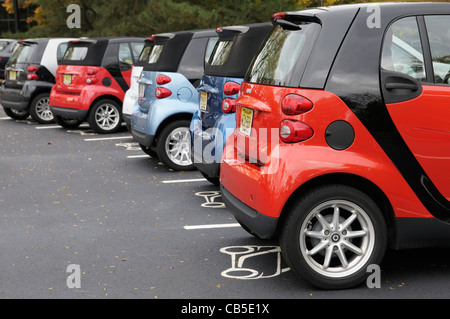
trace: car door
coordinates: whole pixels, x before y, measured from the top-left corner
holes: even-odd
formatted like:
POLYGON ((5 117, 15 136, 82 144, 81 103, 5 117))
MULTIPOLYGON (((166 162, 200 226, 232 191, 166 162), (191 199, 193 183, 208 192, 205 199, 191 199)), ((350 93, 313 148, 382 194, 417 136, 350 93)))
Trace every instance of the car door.
MULTIPOLYGON (((444 212, 447 217, 450 213, 450 113, 450 53, 450 16, 429 16, 407 17, 398 20, 391 25, 386 33, 383 45, 381 64, 381 82, 383 97, 392 120, 401 136, 423 171, 420 176, 420 183, 430 200, 439 203, 431 213, 444 212)), ((410 169, 416 169, 417 165, 410 165, 410 169)))

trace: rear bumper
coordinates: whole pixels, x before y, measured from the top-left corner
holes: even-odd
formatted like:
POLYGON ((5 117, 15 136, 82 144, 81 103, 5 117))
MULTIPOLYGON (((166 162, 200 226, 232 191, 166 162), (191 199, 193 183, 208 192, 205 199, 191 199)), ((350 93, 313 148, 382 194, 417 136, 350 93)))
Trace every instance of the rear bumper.
POLYGON ((155 136, 153 135, 148 135, 144 133, 138 131, 132 128, 131 129, 131 133, 133 137, 133 139, 141 145, 143 146, 150 147, 152 146, 155 136))
POLYGON ((53 114, 53 115, 58 116, 66 117, 68 118, 84 120, 87 116, 88 114, 88 110, 84 110, 78 109, 59 107, 51 105, 50 108, 53 114))
POLYGON ((241 201, 227 190, 222 184, 220 187, 222 198, 227 208, 231 210, 237 221, 238 221, 252 233, 256 235, 261 238, 269 238, 273 237, 276 232, 277 222, 278 224, 278 218, 274 218, 266 216, 258 212, 241 201))

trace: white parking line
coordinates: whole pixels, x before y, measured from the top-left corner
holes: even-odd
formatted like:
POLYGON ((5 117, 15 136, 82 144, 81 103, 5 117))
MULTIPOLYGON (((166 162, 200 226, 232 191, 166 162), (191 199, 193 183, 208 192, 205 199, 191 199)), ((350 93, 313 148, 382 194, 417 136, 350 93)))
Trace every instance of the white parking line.
POLYGON ((242 226, 238 223, 231 223, 229 224, 216 224, 204 225, 200 225, 184 226, 183 228, 187 230, 207 229, 224 228, 229 228, 240 227, 242 226))
POLYGON ((193 182, 197 182, 206 181, 206 179, 202 178, 198 178, 200 179, 190 179, 176 180, 172 180, 162 181, 162 183, 178 183, 193 182))
POLYGON ((138 158, 151 157, 148 155, 144 154, 142 155, 132 155, 126 157, 128 158, 138 158))
POLYGON ((109 140, 126 139, 131 139, 134 137, 130 136, 121 136, 117 137, 111 137, 97 138, 93 138, 83 139, 86 141, 98 141, 109 140))
POLYGON ((0 120, 9 120, 13 118, 6 116, 8 117, 0 117, 0 120))
POLYGON ((56 126, 39 126, 35 127, 35 129, 40 130, 47 129, 51 129, 62 128, 62 127, 58 125, 56 126))

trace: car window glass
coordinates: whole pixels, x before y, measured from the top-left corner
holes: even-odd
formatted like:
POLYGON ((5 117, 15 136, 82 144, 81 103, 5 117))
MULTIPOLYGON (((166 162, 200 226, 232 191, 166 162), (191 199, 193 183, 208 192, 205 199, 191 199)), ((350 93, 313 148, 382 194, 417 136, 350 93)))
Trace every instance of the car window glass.
POLYGON ((218 42, 218 37, 211 37, 208 42, 206 49, 205 56, 205 62, 208 62, 210 59, 215 47, 217 42, 218 42))
POLYGON ((434 78, 436 83, 441 83, 450 84, 450 20, 449 22, 450 17, 446 15, 438 15, 436 16, 426 16, 425 19, 430 46, 433 64, 434 78))
POLYGON ((152 64, 157 62, 160 56, 163 49, 164 45, 154 45, 152 48, 152 49, 149 54, 148 61, 149 64, 152 64))
POLYGON ((133 60, 131 54, 130 48, 128 43, 120 43, 119 48, 119 60, 120 62, 124 62, 130 64, 130 65, 133 64, 133 60))
POLYGON ((401 72, 401 73, 406 74, 420 81, 425 81, 426 79, 422 49, 417 22, 415 17, 408 17, 399 20, 393 23, 388 30, 384 39, 381 63, 381 67, 386 70, 401 72))
POLYGON ((13 64, 20 63, 27 63, 31 61, 31 58, 35 48, 38 46, 34 45, 28 45, 20 44, 17 48, 13 53, 10 59, 9 63, 13 64))
POLYGON ((144 46, 144 43, 131 43, 131 47, 133 58, 134 61, 138 60, 139 57, 142 50, 144 46))
POLYGON ((231 46, 232 48, 233 41, 219 41, 216 45, 212 55, 211 56, 209 64, 217 66, 219 65, 223 65, 226 61, 231 51, 231 46))
POLYGON ((5 41, 0 41, 0 51, 2 51, 8 46, 9 42, 5 41))
POLYGON ((62 43, 58 46, 57 51, 57 61, 60 61, 63 57, 67 49, 68 45, 68 43, 62 43))
POLYGON ((84 60, 86 57, 88 51, 88 47, 82 46, 75 46, 71 47, 68 47, 64 55, 63 60, 78 61, 84 60))
POLYGON ((303 55, 310 52, 315 36, 318 32, 320 28, 318 24, 314 23, 303 23, 300 30, 289 30, 277 25, 272 31, 253 62, 246 76, 246 81, 254 83, 284 86, 293 86, 298 85, 298 74, 294 74, 296 69, 297 65, 302 64, 300 60, 303 55))

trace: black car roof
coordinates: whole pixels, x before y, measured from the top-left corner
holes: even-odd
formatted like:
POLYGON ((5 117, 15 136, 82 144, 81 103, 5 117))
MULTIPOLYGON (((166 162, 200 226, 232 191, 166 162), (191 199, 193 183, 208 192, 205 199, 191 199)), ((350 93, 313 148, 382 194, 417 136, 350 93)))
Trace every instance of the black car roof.
POLYGON ((154 45, 164 44, 160 57, 156 63, 148 64, 144 64, 143 69, 145 71, 156 71, 177 72, 182 58, 191 40, 195 38, 208 37, 217 36, 214 30, 210 29, 204 30, 198 30, 180 31, 169 33, 162 33, 152 36, 152 40, 154 45))
POLYGON ((67 60, 62 60, 58 63, 61 65, 80 65, 101 66, 106 51, 109 44, 132 41, 143 42, 145 38, 141 37, 98 37, 94 38, 81 38, 67 42, 69 43, 68 47, 83 47, 88 46, 89 48, 86 56, 84 60, 79 61, 67 60))
POLYGON ((216 31, 219 37, 219 40, 233 40, 233 42, 229 56, 223 65, 211 65, 209 62, 205 64, 205 74, 210 75, 243 78, 252 60, 262 43, 273 27, 271 23, 267 22, 268 23, 259 23, 244 25, 230 26, 219 28, 216 31))

